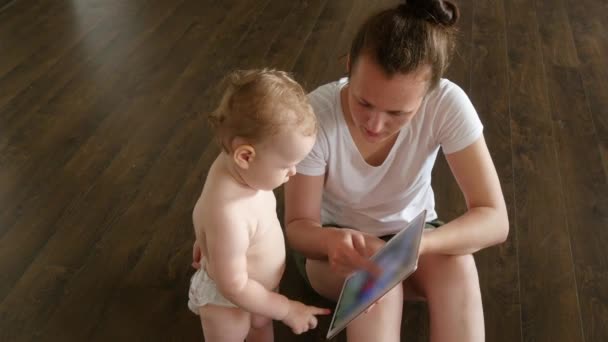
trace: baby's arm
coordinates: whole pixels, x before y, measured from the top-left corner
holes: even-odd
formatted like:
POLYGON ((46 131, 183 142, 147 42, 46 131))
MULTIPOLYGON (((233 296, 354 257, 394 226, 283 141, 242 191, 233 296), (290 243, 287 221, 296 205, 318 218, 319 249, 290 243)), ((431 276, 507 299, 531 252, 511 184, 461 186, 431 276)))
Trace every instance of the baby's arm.
POLYGON ((229 300, 246 311, 258 314, 278 320, 282 319, 287 315, 288 307, 288 298, 267 289, 258 282, 248 277, 246 252, 249 246, 248 230, 244 222, 237 222, 240 220, 224 217, 218 219, 207 232, 207 246, 209 255, 208 266, 213 272, 214 279, 221 293, 229 300))
POLYGON ((238 220, 229 218, 227 214, 213 223, 206 235, 209 257, 208 266, 212 271, 219 290, 227 299, 244 310, 253 313, 283 321, 296 333, 300 333, 316 327, 317 321, 314 315, 330 313, 327 309, 323 309, 307 306, 299 302, 293 301, 282 295, 267 289, 256 280, 249 278, 247 268, 247 260, 246 253, 249 246, 249 239, 246 225, 238 220))

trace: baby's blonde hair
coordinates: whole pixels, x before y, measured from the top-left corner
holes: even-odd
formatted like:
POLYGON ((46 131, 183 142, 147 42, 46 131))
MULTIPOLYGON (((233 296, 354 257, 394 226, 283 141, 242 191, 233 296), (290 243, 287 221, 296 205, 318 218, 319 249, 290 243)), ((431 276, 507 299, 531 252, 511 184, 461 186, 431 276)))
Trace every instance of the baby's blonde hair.
POLYGON ((305 136, 311 136, 317 133, 317 121, 303 88, 285 72, 268 69, 260 70, 238 70, 230 73, 224 80, 225 90, 218 106, 208 117, 210 125, 215 130, 216 138, 226 152, 231 153, 231 144, 234 138, 241 137, 253 144, 260 142, 286 129, 295 131, 305 136))

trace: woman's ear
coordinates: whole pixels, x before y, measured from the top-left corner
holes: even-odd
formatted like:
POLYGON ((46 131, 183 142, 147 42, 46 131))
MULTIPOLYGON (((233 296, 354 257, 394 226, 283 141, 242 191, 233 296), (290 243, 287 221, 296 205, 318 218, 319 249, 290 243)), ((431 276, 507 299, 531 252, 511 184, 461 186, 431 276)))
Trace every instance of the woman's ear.
POLYGON ((232 155, 235 162, 239 167, 245 170, 249 168, 250 164, 255 158, 256 154, 255 149, 252 145, 247 144, 243 144, 236 147, 233 151, 232 155))

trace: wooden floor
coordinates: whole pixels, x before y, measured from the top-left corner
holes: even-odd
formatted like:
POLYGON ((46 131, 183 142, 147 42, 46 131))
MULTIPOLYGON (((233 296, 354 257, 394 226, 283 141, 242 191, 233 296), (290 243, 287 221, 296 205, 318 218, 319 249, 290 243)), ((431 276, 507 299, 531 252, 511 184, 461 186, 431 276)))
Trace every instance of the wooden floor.
MULTIPOLYGON (((129 0, 3 0, 0 12, 0 341, 202 341, 199 321, 186 307, 192 240, 191 211, 209 166, 217 153, 202 115, 213 107, 219 94, 214 85, 230 69, 269 66, 289 70, 310 90, 343 74, 345 54, 354 31, 366 15, 395 1, 343 0, 129 0)), ((603 0, 461 0, 461 44, 448 76, 468 92, 485 123, 485 134, 500 175, 511 218, 509 242, 476 254, 484 300, 487 341, 608 342, 608 39, 608 3, 603 0)), ((465 205, 442 157, 435 170, 434 185, 441 217, 448 220, 463 212, 465 205)), ((428 341, 427 309, 423 303, 407 303, 403 328, 405 341, 428 341)), ((290 258, 282 292, 308 302, 329 305, 302 285, 290 258)), ((282 324, 276 323, 277 341, 322 341, 329 322, 325 319, 316 331, 294 338, 282 324)))

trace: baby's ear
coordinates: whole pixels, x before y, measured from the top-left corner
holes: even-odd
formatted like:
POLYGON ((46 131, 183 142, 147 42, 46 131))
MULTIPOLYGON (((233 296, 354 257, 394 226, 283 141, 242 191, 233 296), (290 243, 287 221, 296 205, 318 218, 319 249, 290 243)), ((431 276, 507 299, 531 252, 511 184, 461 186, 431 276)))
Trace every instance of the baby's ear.
POLYGON ((249 169, 250 163, 254 160, 256 153, 254 147, 248 144, 242 144, 244 145, 239 145, 234 149, 233 154, 233 158, 235 162, 240 168, 245 169, 249 169))

